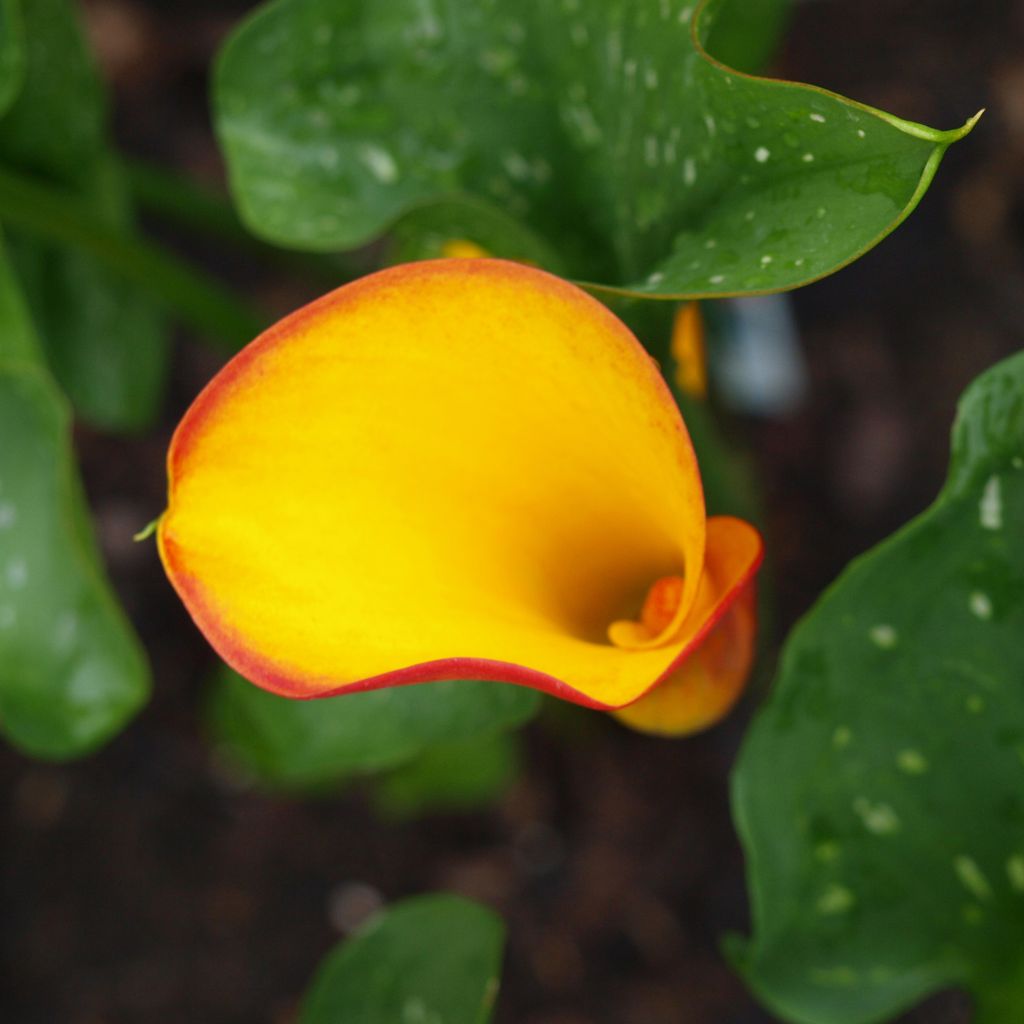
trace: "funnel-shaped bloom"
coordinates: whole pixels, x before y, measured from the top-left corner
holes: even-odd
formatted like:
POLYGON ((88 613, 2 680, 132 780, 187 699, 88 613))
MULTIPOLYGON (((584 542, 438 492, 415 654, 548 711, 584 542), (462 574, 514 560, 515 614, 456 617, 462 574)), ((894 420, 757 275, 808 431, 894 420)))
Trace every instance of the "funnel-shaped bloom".
POLYGON ((622 708, 672 676, 688 702, 687 661, 713 628, 732 654, 704 660, 708 679, 726 662, 714 715, 704 696, 669 726, 640 717, 635 724, 654 731, 688 732, 727 711, 746 675, 753 635, 753 615, 735 613, 761 558, 761 541, 751 526, 731 518, 706 519, 695 456, 683 422, 657 367, 620 320, 578 288, 536 269, 491 259, 452 259, 398 266, 345 286, 281 321, 235 357, 201 394, 178 427, 169 452, 170 499, 157 533, 166 572, 201 629, 226 661, 254 682, 284 696, 313 697, 430 680, 475 677, 528 685, 593 708, 622 708))

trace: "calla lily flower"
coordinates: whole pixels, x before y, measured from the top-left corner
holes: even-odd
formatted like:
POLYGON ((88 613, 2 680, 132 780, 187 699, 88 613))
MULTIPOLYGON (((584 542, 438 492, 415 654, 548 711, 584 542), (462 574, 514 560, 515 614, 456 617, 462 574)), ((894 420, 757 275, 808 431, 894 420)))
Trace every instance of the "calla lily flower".
POLYGON ((724 714, 743 687, 753 648, 752 580, 763 554, 759 534, 745 521, 707 516, 694 451, 677 407, 654 361, 610 310, 576 287, 537 269, 496 259, 443 259, 394 267, 347 285, 287 317, 239 353, 202 391, 174 434, 169 454, 169 504, 157 527, 159 548, 168 576, 201 630, 225 661, 254 683, 283 696, 310 698, 441 679, 476 678, 526 685, 595 709, 621 709, 623 721, 649 731, 679 734, 703 727, 724 714))

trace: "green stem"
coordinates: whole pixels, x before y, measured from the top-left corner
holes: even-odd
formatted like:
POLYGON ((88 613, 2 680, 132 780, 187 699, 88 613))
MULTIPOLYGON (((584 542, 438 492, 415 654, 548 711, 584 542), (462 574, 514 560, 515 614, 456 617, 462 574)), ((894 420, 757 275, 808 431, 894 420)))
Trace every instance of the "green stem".
POLYGON ((135 201, 146 211, 170 223, 183 226, 196 233, 214 237, 258 257, 262 262, 272 264, 306 278, 312 277, 335 286, 343 282, 366 274, 370 268, 365 259, 356 254, 324 254, 314 255, 287 251, 262 241, 247 230, 230 202, 212 190, 201 186, 184 176, 136 159, 122 159, 122 171, 135 201))
POLYGON ((158 166, 134 159, 121 158, 121 166, 124 178, 134 198, 140 206, 163 218, 185 226, 192 230, 214 236, 229 243, 250 248, 260 245, 246 230, 231 205, 212 190, 201 187, 191 180, 158 166))
POLYGON ((233 294, 156 245, 128 235, 105 223, 67 192, 0 168, 0 222, 82 250, 122 276, 192 326, 227 348, 238 349, 258 334, 266 324, 266 320, 233 294))

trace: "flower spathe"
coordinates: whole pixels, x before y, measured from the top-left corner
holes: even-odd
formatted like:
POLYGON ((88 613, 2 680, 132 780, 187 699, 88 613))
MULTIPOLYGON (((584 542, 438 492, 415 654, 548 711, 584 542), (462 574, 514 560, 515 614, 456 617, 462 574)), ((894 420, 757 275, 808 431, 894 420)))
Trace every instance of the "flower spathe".
MULTIPOLYGON (((344 286, 279 322, 242 351, 212 380, 182 419, 168 452, 169 503, 157 529, 160 553, 168 575, 199 627, 225 660, 253 682, 281 695, 307 698, 438 679, 482 678, 528 685, 589 707, 621 709, 668 680, 685 680, 686 665, 708 635, 729 625, 729 677, 712 702, 717 718, 738 694, 736 663, 749 660, 754 631, 752 615, 736 617, 761 558, 761 539, 749 524, 727 517, 706 518, 696 460, 685 426, 657 367, 625 326, 585 292, 545 272, 496 259, 449 259, 397 266, 344 286), (654 614, 643 607, 653 584, 668 579, 654 614)), ((677 720, 662 710, 653 724, 634 706, 637 727, 680 734, 709 723, 707 699, 677 720)), ((720 657, 704 661, 710 678, 720 657)))

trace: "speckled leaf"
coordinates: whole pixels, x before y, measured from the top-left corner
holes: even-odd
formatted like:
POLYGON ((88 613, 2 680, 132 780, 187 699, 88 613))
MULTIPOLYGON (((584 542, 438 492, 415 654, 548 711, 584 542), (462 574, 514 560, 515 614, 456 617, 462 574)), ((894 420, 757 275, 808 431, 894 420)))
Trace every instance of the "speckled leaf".
POLYGON ((105 581, 90 530, 87 511, 73 461, 69 414, 64 400, 41 365, 24 309, 8 270, 0 264, 0 731, 15 745, 36 756, 64 758, 89 752, 119 730, 143 703, 149 691, 148 669, 142 651, 105 581))
POLYGON ((430 812, 467 810, 492 803, 505 791, 515 777, 519 768, 519 748, 516 736, 507 732, 490 732, 458 741, 432 745, 412 760, 386 773, 374 783, 372 793, 374 805, 382 815, 392 818, 407 818, 430 812))
POLYGON ((308 701, 289 700, 259 689, 225 667, 216 678, 210 704, 210 722, 216 739, 249 770, 265 783, 290 788, 323 788, 353 776, 379 771, 410 761, 435 744, 463 740, 485 733, 516 727, 531 718, 539 706, 539 694, 527 689, 487 682, 453 681, 394 688, 308 701))
MULTIPOLYGON (((55 375, 72 400, 78 412, 95 425, 109 429, 138 429, 152 420, 162 396, 167 356, 162 319, 152 306, 130 286, 78 251, 59 247, 21 231, 9 231, 12 258, 55 375)), ((27 48, 24 84, 12 106, 0 120, 0 160, 74 193, 110 225, 127 232, 134 230, 127 192, 107 148, 104 95, 71 0, 35 0, 21 5, 27 48)))
POLYGON ((1019 1017, 1024 991, 1024 353, 988 371, 966 392, 954 432, 952 466, 947 486, 930 509, 847 570, 793 633, 785 648, 777 687, 747 738, 734 779, 734 812, 747 853, 754 922, 754 938, 736 955, 756 992, 784 1020, 816 1024, 855 1024, 886 1019, 940 986, 966 986, 978 999, 978 1024, 1004 1024, 1019 1017))
POLYGON ((355 246, 382 233, 410 210, 459 194, 497 204, 561 252, 568 274, 603 286, 651 296, 716 295, 793 288, 835 270, 878 242, 912 209, 926 188, 947 145, 966 131, 943 133, 912 125, 812 87, 747 77, 708 58, 696 38, 753 61, 758 40, 774 37, 786 5, 763 0, 752 7, 735 0, 582 3, 578 0, 526 0, 514 6, 466 0, 276 0, 251 17, 224 47, 215 78, 216 121, 242 214, 255 231, 281 244, 319 250, 355 246), (744 41, 735 35, 743 13, 758 26, 744 41), (715 17, 729 19, 716 38, 715 17))
POLYGON ((298 1018, 301 1024, 484 1024, 490 1019, 498 989, 504 941, 504 924, 492 911, 455 895, 431 894, 406 900, 376 915, 355 936, 332 952, 321 965, 298 1018))

